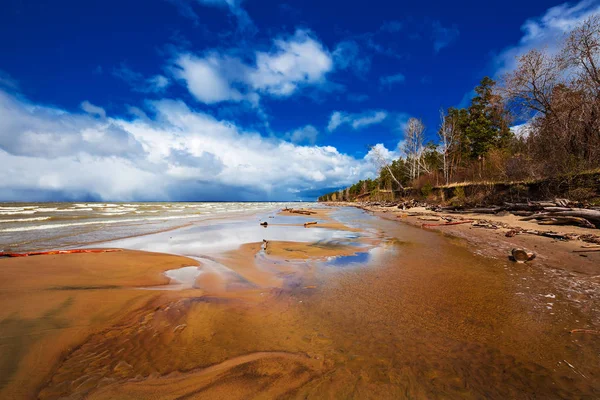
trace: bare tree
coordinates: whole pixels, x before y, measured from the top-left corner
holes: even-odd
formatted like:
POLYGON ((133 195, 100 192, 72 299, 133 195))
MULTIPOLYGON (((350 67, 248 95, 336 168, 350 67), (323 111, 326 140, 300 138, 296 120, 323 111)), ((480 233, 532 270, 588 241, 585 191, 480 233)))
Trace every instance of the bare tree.
POLYGON ((370 146, 370 152, 372 155, 374 160, 377 164, 379 169, 386 169, 389 173, 391 177, 401 190, 404 190, 404 187, 395 175, 390 167, 390 163, 382 153, 380 148, 377 146, 370 146))
POLYGON ((441 125, 438 134, 440 138, 440 151, 442 155, 443 159, 443 172, 445 183, 447 184, 449 183, 450 171, 448 159, 450 150, 455 139, 456 131, 456 121, 448 115, 446 115, 443 109, 440 109, 440 113, 441 125))
POLYGON ((567 65, 571 66, 576 68, 576 82, 581 88, 590 90, 596 94, 600 92, 600 62, 599 58, 600 52, 600 15, 593 15, 572 31, 567 38, 563 47, 562 56, 567 65))
POLYGON ((403 149, 410 166, 409 176, 414 179, 420 175, 420 170, 422 169, 428 173, 428 169, 422 158, 424 147, 424 137, 425 127, 422 121, 416 118, 410 118, 408 121, 404 132, 405 142, 403 149))
POLYGON ((564 64, 561 58, 551 55, 545 50, 541 50, 533 49, 518 58, 518 64, 516 69, 504 76, 503 95, 517 109, 531 110, 544 115, 548 115, 552 110, 552 96, 554 89, 563 79, 564 64))

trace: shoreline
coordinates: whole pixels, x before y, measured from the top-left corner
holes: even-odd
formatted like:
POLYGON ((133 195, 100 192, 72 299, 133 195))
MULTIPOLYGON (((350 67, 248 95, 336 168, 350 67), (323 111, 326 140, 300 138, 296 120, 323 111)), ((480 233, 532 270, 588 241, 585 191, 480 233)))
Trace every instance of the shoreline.
MULTIPOLYGON (((600 252, 578 253, 573 252, 595 245, 580 239, 563 240, 537 235, 532 235, 525 233, 507 237, 507 233, 516 228, 525 230, 536 228, 540 231, 540 225, 529 222, 520 221, 514 216, 499 216, 483 214, 464 213, 460 215, 429 210, 424 207, 416 207, 406 210, 401 210, 394 207, 369 206, 361 203, 343 202, 332 202, 323 204, 336 207, 342 206, 359 208, 385 219, 391 220, 465 239, 474 246, 481 246, 487 254, 495 258, 509 258, 511 248, 524 248, 536 252, 537 258, 532 263, 541 261, 553 268, 563 269, 588 275, 600 277, 600 252), (435 226, 447 221, 474 221, 475 223, 435 226), (428 219, 434 217, 439 219, 428 219)), ((598 230, 567 226, 554 226, 546 232, 554 232, 560 235, 597 235, 598 230)))
POLYGON ((0 358, 0 393, 6 397, 71 398, 131 398, 192 396, 246 398, 263 394, 288 393, 301 398, 348 397, 353 393, 360 397, 460 397, 467 392, 476 397, 511 398, 520 393, 585 395, 600 390, 595 383, 597 347, 593 334, 569 334, 570 330, 592 331, 600 327, 588 281, 564 274, 546 275, 550 268, 535 268, 547 257, 540 254, 532 264, 508 264, 491 230, 475 231, 463 225, 452 226, 457 231, 418 229, 419 217, 398 218, 388 210, 365 212, 357 209, 320 207, 305 215, 282 211, 264 228, 251 219, 211 230, 185 228, 177 234, 158 234, 153 238, 141 237, 140 243, 186 243, 192 247, 165 247, 171 254, 134 250, 106 253, 72 254, 0 259, 0 328, 7 333, 0 340, 10 357, 0 358), (181 290, 159 290, 170 283, 164 271, 195 266, 202 272, 181 290), (215 237, 233 235, 246 243, 238 248, 213 251, 215 237), (357 264, 328 264, 328 258, 378 250, 357 264), (563 292, 564 285, 579 280, 570 292, 563 292), (197 246, 207 239, 209 247, 197 246), (302 224, 315 219, 317 225, 302 224))

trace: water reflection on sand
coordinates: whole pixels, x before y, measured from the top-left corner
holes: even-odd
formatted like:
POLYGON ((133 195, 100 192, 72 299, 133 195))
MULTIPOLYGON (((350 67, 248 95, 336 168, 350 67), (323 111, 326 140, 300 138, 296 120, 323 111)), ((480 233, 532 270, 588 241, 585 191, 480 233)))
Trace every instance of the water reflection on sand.
MULTIPOLYGON (((342 208, 329 214, 337 225, 325 218, 320 221, 335 228, 303 227, 302 223, 316 218, 292 216, 242 218, 232 221, 198 225, 173 231, 105 243, 109 246, 185 255, 198 264, 169 267, 165 273, 172 284, 160 286, 159 269, 152 269, 155 287, 179 289, 172 291, 127 290, 128 295, 142 298, 109 326, 93 332, 59 360, 39 390, 39 398, 246 398, 485 398, 598 398, 600 394, 599 342, 588 336, 570 336, 572 327, 592 325, 593 304, 587 309, 579 308, 534 266, 518 265, 473 254, 460 240, 450 240, 438 234, 373 217, 359 210, 342 208), (257 224, 262 220, 270 222, 266 229, 257 224)), ((26 337, 27 324, 23 323, 10 332, 26 337)), ((68 318, 55 311, 51 318, 68 318)), ((39 295, 46 299, 50 290, 45 290, 39 295)), ((126 290, 111 288, 115 295, 126 290)))

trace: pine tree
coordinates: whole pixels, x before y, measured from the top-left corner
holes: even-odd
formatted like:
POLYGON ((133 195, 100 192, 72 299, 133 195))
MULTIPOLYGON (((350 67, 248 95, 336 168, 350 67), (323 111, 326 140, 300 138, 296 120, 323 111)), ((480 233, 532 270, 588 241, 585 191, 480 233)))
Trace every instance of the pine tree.
POLYGON ((484 155, 493 148, 501 148, 507 145, 511 135, 506 116, 500 96, 494 93, 495 81, 488 77, 484 77, 475 89, 476 95, 471 101, 471 104, 468 109, 468 120, 465 129, 465 135, 468 140, 470 149, 470 159, 477 159, 484 155))

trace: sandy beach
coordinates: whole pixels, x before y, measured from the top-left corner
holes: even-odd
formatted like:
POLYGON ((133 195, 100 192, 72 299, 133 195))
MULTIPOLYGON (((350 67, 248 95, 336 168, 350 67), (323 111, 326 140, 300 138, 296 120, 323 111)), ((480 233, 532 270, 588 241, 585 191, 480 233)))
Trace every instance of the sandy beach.
POLYGON ((328 207, 306 215, 288 212, 184 227, 170 231, 107 242, 98 247, 126 249, 112 253, 54 255, 0 259, 0 347, 0 398, 182 399, 189 398, 592 398, 600 396, 599 341, 594 333, 570 333, 573 329, 600 330, 597 254, 580 257, 548 239, 521 235, 501 241, 498 232, 457 225, 445 234, 412 225, 424 222, 413 217, 399 218, 393 213, 373 210, 375 215, 353 207, 328 207), (507 247, 526 244, 539 254, 535 261, 521 265, 508 260, 507 247))

